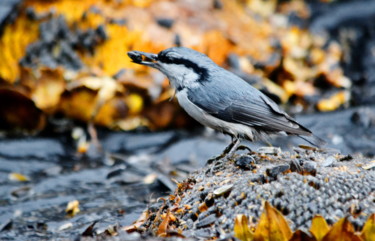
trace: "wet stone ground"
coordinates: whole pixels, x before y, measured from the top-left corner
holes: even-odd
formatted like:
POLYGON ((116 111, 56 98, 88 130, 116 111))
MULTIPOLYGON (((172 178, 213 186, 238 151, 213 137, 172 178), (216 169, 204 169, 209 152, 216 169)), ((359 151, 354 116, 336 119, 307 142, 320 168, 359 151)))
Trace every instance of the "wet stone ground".
MULTIPOLYGON (((252 192, 266 197, 279 196, 272 204, 284 211, 288 218, 296 218, 295 227, 308 225, 307 219, 297 206, 286 199, 287 190, 283 195, 277 193, 287 186, 295 186, 296 196, 321 199, 328 202, 326 208, 330 207, 336 202, 331 198, 348 198, 344 188, 350 189, 355 197, 348 204, 357 199, 365 204, 369 201, 362 196, 374 192, 374 186, 363 188, 366 182, 374 183, 374 170, 363 171, 360 166, 352 167, 360 161, 354 153, 361 153, 373 158, 375 147, 375 108, 366 107, 335 112, 297 117, 298 120, 328 142, 326 156, 319 156, 319 162, 309 159, 313 153, 301 153, 303 157, 300 164, 304 168, 316 169, 316 175, 301 176, 293 168, 291 156, 267 154, 278 161, 265 161, 255 156, 255 163, 248 163, 246 158, 224 166, 228 169, 215 168, 212 173, 203 168, 207 159, 220 153, 230 141, 228 137, 201 129, 194 131, 168 131, 156 133, 123 133, 98 130, 98 138, 102 148, 98 149, 92 146, 85 156, 77 154, 70 133, 63 133, 53 137, 45 135, 35 137, 1 138, 0 143, 0 240, 27 240, 76 239, 87 233, 93 234, 102 232, 110 227, 125 226, 133 223, 148 206, 161 205, 155 200, 174 192, 176 185, 170 178, 180 181, 185 179, 195 170, 204 170, 193 175, 194 179, 202 182, 221 183, 220 179, 232 172, 231 181, 222 185, 236 185, 239 189, 229 195, 239 194, 246 189, 248 193, 243 203, 256 205, 243 214, 255 213, 255 218, 262 210, 257 206, 261 203, 252 199, 252 192), (254 186, 248 187, 239 182, 241 175, 255 171, 259 174, 266 173, 265 180, 271 178, 267 184, 261 184, 263 176, 254 177, 254 186), (65 211, 68 202, 78 199, 80 212, 71 218, 65 211), (321 180, 327 173, 337 169, 331 176, 330 180, 345 194, 329 189, 330 185, 321 180), (362 172, 351 174, 349 180, 340 170, 340 166, 346 166, 362 172), (303 177, 321 186, 319 190, 302 182, 303 177), (21 182, 10 173, 19 173, 27 177, 29 181, 21 182), (94 229, 89 232, 86 230, 95 222, 94 229), (218 171, 226 174, 217 175, 218 171)), ((273 144, 285 151, 293 152, 298 144, 306 144, 302 139, 289 137, 274 139, 273 144)), ((195 235, 205 235, 206 226, 201 224, 203 216, 195 220, 188 215, 180 217, 195 228, 189 230, 195 235)), ((327 216, 333 220, 347 213, 347 207, 340 207, 339 212, 333 205, 332 210, 327 210, 327 216)), ((223 204, 228 205, 228 210, 244 211, 242 206, 231 206, 233 202, 222 199, 223 204)), ((310 215, 321 208, 318 204, 307 207, 310 215)), ((266 143, 246 143, 255 151, 266 143)), ((226 229, 231 230, 230 222, 222 224, 226 229)), ((188 204, 198 196, 192 196, 191 200, 183 200, 188 204)), ((294 198, 295 203, 303 202, 303 199, 294 198)), ((229 213, 224 216, 230 221, 232 217, 229 213)), ((210 190, 216 190, 218 186, 213 185, 210 190)), ((217 234, 208 231, 208 235, 217 234)), ((199 187, 196 180, 195 188, 199 187)), ((194 190, 197 195, 199 189, 194 190)), ((359 226, 363 220, 358 221, 359 226)))

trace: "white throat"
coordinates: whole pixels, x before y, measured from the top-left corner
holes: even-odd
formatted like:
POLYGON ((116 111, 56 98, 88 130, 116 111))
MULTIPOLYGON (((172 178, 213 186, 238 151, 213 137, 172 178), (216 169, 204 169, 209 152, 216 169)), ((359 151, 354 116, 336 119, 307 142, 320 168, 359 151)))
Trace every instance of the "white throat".
POLYGON ((200 76, 196 73, 195 73, 193 69, 177 64, 160 64, 160 71, 161 71, 167 76, 170 81, 171 86, 176 89, 191 88, 195 88, 199 86, 198 80, 200 76))

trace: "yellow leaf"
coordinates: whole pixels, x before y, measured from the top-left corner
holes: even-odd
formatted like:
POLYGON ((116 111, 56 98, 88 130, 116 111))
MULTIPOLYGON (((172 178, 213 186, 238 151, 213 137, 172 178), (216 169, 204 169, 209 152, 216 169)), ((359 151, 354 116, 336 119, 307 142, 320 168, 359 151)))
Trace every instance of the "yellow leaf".
POLYGON ((72 200, 74 201, 70 201, 67 205, 66 210, 65 210, 68 215, 73 217, 74 216, 80 211, 79 206, 79 201, 77 200, 72 200))
POLYGON ((32 21, 27 18, 24 14, 20 14, 18 18, 12 23, 7 25, 2 29, 2 33, 0 37, 0 64, 0 79, 4 80, 5 82, 13 84, 20 76, 19 60, 25 55, 26 51, 26 47, 37 39, 38 35, 38 25, 37 21, 32 21))
POLYGON ((320 111, 332 111, 336 109, 342 105, 343 104, 349 101, 350 97, 350 93, 349 93, 346 91, 342 91, 326 99, 323 99, 318 102, 317 107, 320 111))
POLYGON ((311 232, 316 239, 318 241, 322 240, 324 236, 328 233, 329 229, 330 229, 328 225, 323 217, 319 215, 318 215, 313 218, 311 226, 309 231, 311 232))
POLYGON ((371 241, 375 240, 375 214, 372 214, 368 219, 365 224, 362 231, 361 236, 364 241, 371 241))
POLYGON ((136 114, 140 112, 142 110, 143 106, 143 99, 140 95, 136 94, 129 94, 125 99, 125 101, 129 109, 129 114, 136 114))
POLYGON ((25 182, 29 181, 29 178, 26 176, 22 174, 18 173, 10 173, 8 177, 10 180, 14 181, 25 182))
POLYGON ((254 235, 254 240, 259 241, 286 241, 290 239, 292 235, 290 228, 287 222, 281 213, 270 205, 268 202, 265 202, 265 209, 261 216, 254 235))
POLYGON ((248 220, 246 216, 242 214, 238 215, 237 215, 235 219, 234 230, 234 236, 242 241, 249 241, 253 240, 253 234, 250 229, 248 224, 248 220))
POLYGON ((39 69, 36 73, 28 69, 22 70, 22 78, 21 83, 24 85, 29 87, 31 91, 31 97, 37 107, 41 109, 46 112, 53 112, 58 105, 60 101, 61 94, 64 92, 66 84, 63 75, 63 70, 60 68, 55 69, 51 69, 44 67, 39 69))
POLYGON ((352 225, 348 219, 346 218, 342 218, 332 226, 331 230, 326 234, 322 240, 325 241, 332 241, 336 240, 345 241, 361 241, 362 239, 358 236, 354 234, 354 229, 352 225))

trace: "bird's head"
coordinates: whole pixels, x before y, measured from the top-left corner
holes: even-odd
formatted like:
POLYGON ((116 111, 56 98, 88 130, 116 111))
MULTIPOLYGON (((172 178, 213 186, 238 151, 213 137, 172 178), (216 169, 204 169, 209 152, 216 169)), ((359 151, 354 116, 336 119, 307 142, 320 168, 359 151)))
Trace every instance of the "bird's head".
POLYGON ((168 77, 172 86, 177 89, 186 88, 194 88, 200 82, 209 80, 208 79, 209 72, 216 68, 217 66, 210 58, 203 54, 192 49, 181 47, 173 47, 162 51, 157 54, 147 53, 139 51, 132 51, 128 52, 128 56, 136 63, 152 67, 158 69, 168 77))

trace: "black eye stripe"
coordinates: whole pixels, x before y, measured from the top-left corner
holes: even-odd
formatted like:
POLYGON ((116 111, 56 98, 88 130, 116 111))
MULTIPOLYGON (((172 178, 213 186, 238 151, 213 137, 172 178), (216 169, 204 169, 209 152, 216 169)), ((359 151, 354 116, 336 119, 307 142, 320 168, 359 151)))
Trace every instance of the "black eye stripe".
POLYGON ((200 76, 199 81, 199 82, 203 82, 208 80, 208 72, 206 68, 202 67, 191 61, 187 59, 181 58, 170 57, 166 55, 159 55, 157 59, 163 63, 170 64, 183 65, 186 67, 191 69, 200 76))

